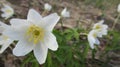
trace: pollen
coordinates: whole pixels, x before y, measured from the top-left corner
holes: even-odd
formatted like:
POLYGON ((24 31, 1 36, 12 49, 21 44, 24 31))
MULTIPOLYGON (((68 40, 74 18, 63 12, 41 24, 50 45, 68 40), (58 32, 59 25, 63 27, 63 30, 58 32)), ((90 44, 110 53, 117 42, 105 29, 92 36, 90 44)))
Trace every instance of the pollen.
POLYGON ((35 25, 31 25, 27 30, 26 34, 28 37, 29 38, 28 41, 33 42, 35 44, 36 44, 41 41, 43 41, 44 37, 44 32, 43 28, 39 27, 35 25))

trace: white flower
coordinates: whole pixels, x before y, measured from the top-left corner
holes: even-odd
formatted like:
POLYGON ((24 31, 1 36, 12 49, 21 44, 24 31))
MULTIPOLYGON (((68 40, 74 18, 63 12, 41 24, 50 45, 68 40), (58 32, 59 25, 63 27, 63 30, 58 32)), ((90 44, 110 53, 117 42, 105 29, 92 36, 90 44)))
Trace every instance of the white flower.
POLYGON ((120 12, 120 4, 119 3, 117 10, 119 14, 120 12))
POLYGON ((7 36, 3 35, 1 36, 0 37, 0 46, 1 46, 0 50, 0 54, 4 52, 10 45, 14 40, 9 39, 7 36))
POLYGON ((0 54, 4 52, 10 45, 14 40, 8 38, 10 37, 7 36, 2 34, 3 31, 7 28, 9 28, 9 26, 5 24, 4 25, 1 21, 0 24, 1 25, 0 28, 0 33, 3 35, 0 35, 0 46, 1 46, 0 50, 0 54))
POLYGON ((70 12, 66 10, 68 9, 66 8, 65 7, 61 13, 61 16, 64 17, 70 17, 70 12))
POLYGON ((98 44, 99 46, 100 43, 98 39, 96 38, 98 37, 102 37, 103 35, 107 35, 107 33, 108 29, 107 31, 108 26, 102 23, 104 23, 104 20, 99 21, 98 23, 94 24, 93 28, 94 29, 90 31, 87 38, 88 38, 89 43, 91 48, 94 49, 94 44, 98 44))
POLYGON ((59 21, 60 17, 55 13, 49 15, 45 17, 43 17, 37 12, 33 9, 30 9, 28 13, 27 20, 23 19, 12 19, 10 20, 11 26, 11 28, 9 28, 2 33, 8 35, 11 39, 18 40, 18 42, 16 46, 13 50, 13 54, 17 56, 23 56, 27 54, 33 50, 35 56, 39 63, 41 64, 45 63, 46 58, 47 56, 48 48, 54 51, 56 51, 58 48, 58 44, 56 40, 56 38, 52 33, 52 31, 57 22, 59 21))
POLYGON ((50 4, 46 3, 44 5, 44 9, 48 11, 49 11, 53 8, 52 7, 50 4))
POLYGON ((99 45, 100 43, 98 39, 97 40, 98 32, 95 30, 91 30, 89 33, 87 39, 88 37, 88 41, 89 43, 91 48, 94 49, 94 44, 95 44, 99 45))
POLYGON ((1 14, 2 17, 6 19, 11 18, 9 17, 13 16, 14 12, 14 9, 8 5, 4 4, 4 6, 5 7, 1 8, 1 12, 2 10, 3 14, 1 14))
POLYGON ((107 30, 108 26, 106 24, 102 24, 104 23, 104 20, 99 21, 98 23, 94 24, 93 29, 94 31, 95 29, 98 33, 99 31, 98 36, 98 37, 102 37, 102 35, 107 35, 107 30))

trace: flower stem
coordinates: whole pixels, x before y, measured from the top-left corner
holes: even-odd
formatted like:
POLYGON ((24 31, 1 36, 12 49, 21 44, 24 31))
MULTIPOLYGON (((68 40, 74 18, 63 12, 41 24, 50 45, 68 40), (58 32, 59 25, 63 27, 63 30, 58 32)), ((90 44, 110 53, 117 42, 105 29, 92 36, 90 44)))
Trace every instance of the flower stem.
POLYGON ((60 24, 61 22, 61 30, 63 33, 63 20, 61 20, 60 24))
POLYGON ((95 59, 95 54, 96 52, 94 48, 92 51, 92 59, 95 59))
POLYGON ((118 20, 120 16, 120 12, 114 22, 111 30, 113 30, 115 28, 115 24, 116 25, 118 20))
POLYGON ((45 10, 44 10, 42 14, 42 16, 44 16, 49 12, 45 10))
POLYGON ((83 53, 83 57, 86 58, 87 55, 89 50, 89 45, 87 43, 83 53))

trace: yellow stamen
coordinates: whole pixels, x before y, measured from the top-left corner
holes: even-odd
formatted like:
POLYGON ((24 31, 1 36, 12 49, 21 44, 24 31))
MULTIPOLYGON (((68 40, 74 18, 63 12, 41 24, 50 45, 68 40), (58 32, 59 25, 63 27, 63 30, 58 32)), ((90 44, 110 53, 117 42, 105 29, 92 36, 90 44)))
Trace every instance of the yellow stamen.
POLYGON ((96 39, 97 35, 96 33, 95 33, 93 33, 93 37, 95 37, 96 39))
POLYGON ((43 28, 41 28, 35 25, 31 25, 28 29, 26 33, 29 38, 28 41, 33 41, 34 44, 37 44, 38 42, 43 40, 44 36, 44 32, 43 28))
POLYGON ((101 25, 96 25, 95 29, 100 29, 101 27, 101 25))
POLYGON ((11 13, 13 11, 9 10, 6 10, 7 13, 11 13))

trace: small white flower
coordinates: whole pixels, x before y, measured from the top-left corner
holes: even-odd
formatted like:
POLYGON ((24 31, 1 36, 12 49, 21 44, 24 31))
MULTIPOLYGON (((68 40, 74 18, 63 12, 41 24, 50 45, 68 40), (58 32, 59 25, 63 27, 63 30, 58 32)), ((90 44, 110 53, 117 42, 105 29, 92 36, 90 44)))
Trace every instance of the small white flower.
POLYGON ((11 28, 9 28, 2 33, 8 35, 11 39, 18 40, 18 42, 16 46, 13 50, 13 54, 17 56, 23 56, 27 54, 33 50, 35 56, 39 63, 41 64, 45 63, 46 58, 47 56, 48 48, 54 51, 56 51, 58 48, 58 44, 56 40, 56 38, 52 33, 52 31, 54 27, 59 20, 61 18, 56 14, 58 13, 54 13, 49 15, 45 17, 43 17, 37 12, 33 9, 30 9, 28 13, 27 20, 23 19, 11 19, 10 24, 11 22, 11 28))
POLYGON ((6 19, 11 18, 9 17, 13 16, 14 12, 14 9, 8 5, 4 4, 4 6, 5 7, 1 8, 1 12, 2 10, 3 14, 1 14, 2 17, 6 19))
POLYGON ((61 16, 64 17, 70 17, 70 12, 66 10, 68 9, 66 8, 65 7, 61 13, 61 16))
POLYGON ((49 11, 53 8, 52 7, 50 4, 46 3, 44 5, 44 9, 48 11, 49 11))
POLYGON ((104 23, 104 20, 99 21, 98 23, 94 24, 93 29, 94 30, 95 30, 100 33, 97 34, 99 34, 98 37, 102 37, 102 35, 107 35, 107 30, 108 26, 106 24, 102 24, 104 23))
POLYGON ((120 4, 119 3, 117 10, 119 14, 120 12, 120 4))
POLYGON ((94 49, 94 44, 95 44, 99 45, 100 43, 98 39, 97 40, 98 32, 95 30, 91 30, 88 35, 88 37, 87 35, 88 41, 89 43, 91 48, 94 49))
POLYGON ((1 21, 0 24, 1 25, 0 28, 0 33, 3 35, 0 35, 0 46, 1 46, 0 50, 0 54, 4 52, 10 45, 14 40, 8 38, 10 37, 7 36, 2 34, 3 31, 7 28, 9 28, 9 26, 5 24, 4 25, 1 21))
POLYGON ((10 45, 14 40, 9 39, 7 36, 3 35, 1 36, 0 37, 0 46, 1 46, 0 50, 0 54, 4 52, 10 45))
POLYGON ((102 23, 104 23, 104 20, 102 20, 97 23, 95 25, 94 23, 93 30, 90 31, 88 35, 88 40, 91 48, 94 49, 94 44, 98 44, 99 46, 100 43, 98 39, 96 38, 98 37, 102 37, 103 35, 107 35, 107 33, 108 29, 107 31, 108 26, 102 23))

